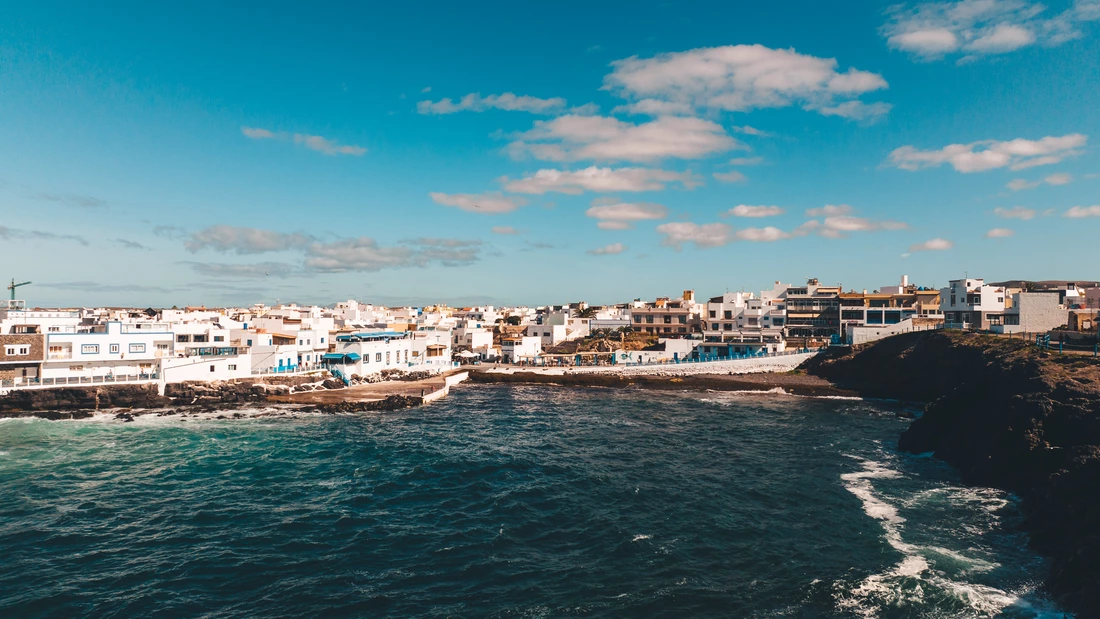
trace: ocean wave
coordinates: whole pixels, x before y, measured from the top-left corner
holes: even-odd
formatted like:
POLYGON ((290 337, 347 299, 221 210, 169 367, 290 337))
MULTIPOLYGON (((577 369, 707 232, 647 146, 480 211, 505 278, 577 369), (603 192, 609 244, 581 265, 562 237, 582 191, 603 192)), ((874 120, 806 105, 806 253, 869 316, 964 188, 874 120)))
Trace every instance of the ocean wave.
POLYGON ((891 463, 848 455, 860 463, 861 470, 840 475, 844 488, 859 499, 865 514, 879 522, 886 543, 903 556, 899 562, 884 572, 872 574, 855 584, 844 580, 834 583, 836 608, 865 617, 878 617, 886 610, 900 607, 937 608, 938 617, 999 617, 1009 608, 1019 611, 1021 617, 1043 617, 1045 612, 1042 607, 1022 598, 1020 592, 1007 591, 984 584, 963 579, 967 574, 984 573, 1000 567, 999 563, 940 546, 905 541, 906 518, 901 515, 902 509, 935 495, 945 495, 959 502, 974 504, 980 509, 995 511, 1004 507, 1008 502, 994 490, 944 487, 924 491, 907 500, 893 500, 875 487, 874 481, 899 479, 904 476, 891 463))

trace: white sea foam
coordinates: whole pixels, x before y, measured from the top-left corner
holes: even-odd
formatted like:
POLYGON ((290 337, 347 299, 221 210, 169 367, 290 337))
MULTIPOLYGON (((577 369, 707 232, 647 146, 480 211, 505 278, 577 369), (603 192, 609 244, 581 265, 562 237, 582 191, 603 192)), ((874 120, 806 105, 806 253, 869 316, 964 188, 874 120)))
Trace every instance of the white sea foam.
POLYGON ((632 542, 635 542, 643 540, 650 539, 651 537, 650 535, 642 534, 638 535, 635 535, 632 540, 632 542))
MULTIPOLYGON (((874 488, 873 480, 900 478, 902 474, 885 463, 850 456, 860 461, 862 470, 841 475, 845 488, 860 500, 866 514, 880 523, 885 541, 903 556, 900 562, 884 572, 870 575, 854 587, 844 582, 836 582, 834 598, 838 608, 865 617, 877 617, 885 607, 923 603, 928 592, 935 590, 958 599, 968 607, 967 616, 995 616, 1007 607, 1023 603, 1019 594, 976 583, 949 578, 942 569, 936 567, 936 557, 943 557, 966 567, 954 575, 993 570, 998 564, 938 546, 924 546, 906 542, 903 537, 905 520, 898 507, 874 488)), ((948 488, 948 494, 998 509, 1004 505, 996 494, 972 490, 969 494, 955 491, 964 489, 948 488)))

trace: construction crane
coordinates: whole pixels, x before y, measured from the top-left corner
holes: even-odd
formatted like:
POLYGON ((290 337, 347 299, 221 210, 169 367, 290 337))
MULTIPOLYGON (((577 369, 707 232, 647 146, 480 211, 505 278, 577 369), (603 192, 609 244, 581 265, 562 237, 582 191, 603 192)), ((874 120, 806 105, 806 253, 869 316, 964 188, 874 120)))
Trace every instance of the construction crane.
POLYGON ((12 292, 10 298, 13 302, 15 300, 16 290, 19 287, 31 284, 32 282, 28 281, 20 283, 16 283, 14 279, 12 279, 11 284, 6 288, 12 292))

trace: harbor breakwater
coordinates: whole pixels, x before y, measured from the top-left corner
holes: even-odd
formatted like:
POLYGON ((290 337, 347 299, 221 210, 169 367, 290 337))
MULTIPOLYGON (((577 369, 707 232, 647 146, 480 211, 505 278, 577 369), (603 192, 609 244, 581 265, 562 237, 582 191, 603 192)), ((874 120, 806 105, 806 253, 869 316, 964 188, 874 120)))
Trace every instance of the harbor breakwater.
POLYGON ((1051 354, 1019 340, 943 331, 897 335, 840 358, 818 358, 807 365, 811 373, 866 396, 927 402, 924 413, 901 434, 898 448, 913 453, 930 453, 956 467, 968 483, 1008 490, 1021 498, 1032 546, 1050 559, 1050 572, 1046 582, 1054 598, 1083 617, 1100 617, 1100 363, 1090 357, 1051 354))

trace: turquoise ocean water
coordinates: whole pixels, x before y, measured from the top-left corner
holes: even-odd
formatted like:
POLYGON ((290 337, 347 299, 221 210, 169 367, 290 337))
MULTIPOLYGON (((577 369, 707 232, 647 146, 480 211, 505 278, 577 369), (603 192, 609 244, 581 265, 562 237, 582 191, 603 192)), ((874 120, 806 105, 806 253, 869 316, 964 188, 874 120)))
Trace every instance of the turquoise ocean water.
POLYGON ((950 468, 932 458, 900 454, 893 446, 907 422, 890 403, 764 395, 497 386, 469 386, 428 407, 381 414, 339 416, 251 410, 244 419, 217 419, 218 414, 144 416, 125 424, 106 413, 85 421, 0 420, 0 617, 150 616, 165 617, 332 616, 465 617, 1063 617, 1037 590, 1044 564, 1027 547, 1015 501, 1001 491, 964 487, 950 468))

